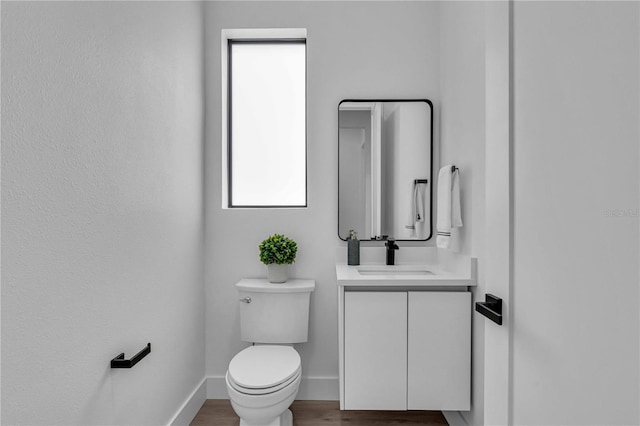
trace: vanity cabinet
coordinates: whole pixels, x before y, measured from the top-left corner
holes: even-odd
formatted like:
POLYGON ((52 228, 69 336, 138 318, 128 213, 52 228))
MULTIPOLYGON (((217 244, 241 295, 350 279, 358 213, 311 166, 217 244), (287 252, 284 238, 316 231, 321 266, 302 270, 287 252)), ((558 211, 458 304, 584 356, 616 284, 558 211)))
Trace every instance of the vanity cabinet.
POLYGON ((441 410, 468 411, 470 407, 471 341, 471 321, 472 305, 470 292, 408 292, 408 345, 407 349, 408 363, 408 372, 407 410, 441 410))
POLYGON ((470 409, 471 323, 471 293, 467 291, 409 291, 358 290, 343 292, 343 332, 341 336, 344 359, 341 365, 342 409, 403 410, 446 410, 465 411, 470 409))
POLYGON ((346 344, 344 348, 345 365, 344 378, 345 409, 407 410, 407 292, 345 292, 345 319, 344 336, 346 344))

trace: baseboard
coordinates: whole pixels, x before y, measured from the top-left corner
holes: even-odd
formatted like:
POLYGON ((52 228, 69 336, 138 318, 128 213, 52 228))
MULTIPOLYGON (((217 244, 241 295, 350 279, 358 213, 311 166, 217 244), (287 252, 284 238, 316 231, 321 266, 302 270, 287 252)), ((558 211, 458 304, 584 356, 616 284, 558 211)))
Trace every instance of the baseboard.
POLYGON ((185 401, 168 424, 170 426, 186 426, 190 424, 207 398, 207 389, 206 378, 203 379, 196 387, 189 397, 185 401))
POLYGON ((226 387, 226 382, 224 376, 207 376, 206 381, 207 399, 228 399, 229 397, 226 387))
POLYGON ((461 412, 457 411, 443 411, 442 413, 450 426, 469 426, 461 412))
MULTIPOLYGON (((296 400, 339 400, 339 382, 338 377, 303 377, 300 386, 296 400)), ((226 387, 225 376, 208 376, 206 379, 206 395, 207 399, 228 399, 228 393, 226 387)))
POLYGON ((340 399, 339 390, 339 381, 338 377, 303 377, 296 399, 299 400, 314 400, 337 401, 340 399))

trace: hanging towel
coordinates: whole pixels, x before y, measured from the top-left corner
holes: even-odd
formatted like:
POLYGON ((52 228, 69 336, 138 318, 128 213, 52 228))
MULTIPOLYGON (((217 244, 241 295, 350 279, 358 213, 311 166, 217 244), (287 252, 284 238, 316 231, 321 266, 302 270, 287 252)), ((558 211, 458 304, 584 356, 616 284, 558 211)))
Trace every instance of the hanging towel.
POLYGON ((416 230, 416 224, 420 222, 424 222, 425 218, 424 211, 424 189, 425 183, 419 182, 414 182, 411 197, 410 203, 408 223, 405 228, 412 230, 416 230))
POLYGON ((450 244, 451 234, 451 229, 455 227, 462 227, 460 201, 459 170, 451 165, 448 165, 440 169, 438 177, 437 200, 437 235, 436 246, 442 248, 448 248, 450 244))

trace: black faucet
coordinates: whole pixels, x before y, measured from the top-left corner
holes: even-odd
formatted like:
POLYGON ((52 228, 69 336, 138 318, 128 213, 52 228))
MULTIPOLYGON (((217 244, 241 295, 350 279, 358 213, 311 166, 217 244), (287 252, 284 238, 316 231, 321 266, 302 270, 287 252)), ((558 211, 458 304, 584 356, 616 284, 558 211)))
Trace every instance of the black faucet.
POLYGON ((399 248, 394 239, 390 238, 386 241, 385 245, 386 247, 386 264, 389 265, 394 265, 395 263, 395 250, 398 250, 399 248))

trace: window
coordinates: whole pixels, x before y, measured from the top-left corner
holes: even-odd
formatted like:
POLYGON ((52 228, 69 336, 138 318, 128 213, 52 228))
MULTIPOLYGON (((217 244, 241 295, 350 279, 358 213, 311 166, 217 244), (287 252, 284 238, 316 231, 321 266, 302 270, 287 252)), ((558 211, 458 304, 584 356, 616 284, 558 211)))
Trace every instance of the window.
POLYGON ((227 208, 242 207, 307 207, 306 184, 306 42, 304 38, 282 38, 264 37, 240 38, 228 37, 227 42, 227 105, 226 110, 227 208))

